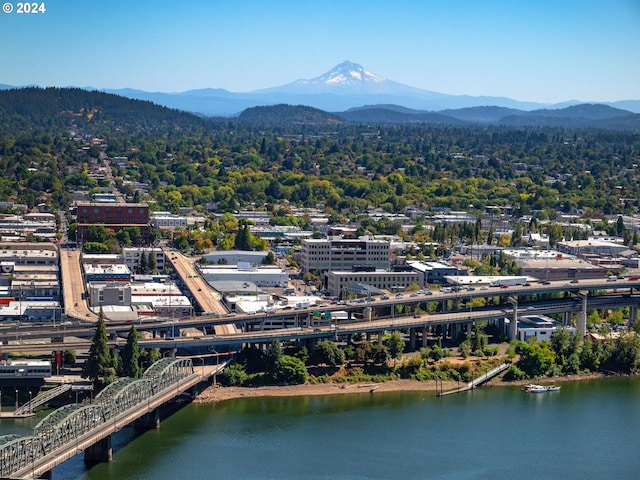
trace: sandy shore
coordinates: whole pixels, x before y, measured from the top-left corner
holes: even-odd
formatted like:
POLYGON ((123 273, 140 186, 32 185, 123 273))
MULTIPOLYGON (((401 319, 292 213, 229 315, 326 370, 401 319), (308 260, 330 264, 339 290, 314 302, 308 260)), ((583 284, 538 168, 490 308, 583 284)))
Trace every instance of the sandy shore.
MULTIPOLYGON (((231 387, 211 386, 201 393, 193 402, 197 403, 209 403, 238 398, 288 396, 301 396, 369 393, 397 391, 436 391, 436 385, 435 381, 422 382, 410 380, 393 380, 388 382, 378 383, 369 383, 347 384, 340 383, 312 384, 280 386, 244 387, 231 387)), ((444 390, 457 388, 458 382, 443 382, 444 390)), ((441 384, 438 383, 438 390, 441 384)))
MULTIPOLYGON (((462 385, 452 381, 438 382, 437 388, 435 381, 394 380, 382 383, 370 383, 348 384, 338 383, 251 387, 232 387, 212 386, 203 391, 194 401, 194 403, 210 403, 239 398, 265 397, 302 396, 343 394, 368 394, 380 392, 398 392, 402 391, 411 392, 429 391, 434 393, 441 388, 445 391, 454 390, 462 385)), ((562 382, 603 378, 604 374, 583 374, 570 376, 508 382, 503 381, 499 378, 491 381, 481 388, 511 386, 521 386, 531 383, 539 383, 545 385, 557 384, 562 382)))

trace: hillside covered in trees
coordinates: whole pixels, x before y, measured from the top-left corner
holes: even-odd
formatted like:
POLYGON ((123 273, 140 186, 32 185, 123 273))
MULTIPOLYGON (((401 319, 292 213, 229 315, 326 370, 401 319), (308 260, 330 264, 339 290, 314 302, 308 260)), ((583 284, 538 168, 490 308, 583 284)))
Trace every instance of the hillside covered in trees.
POLYGON ((540 219, 553 219, 557 211, 570 212, 579 210, 591 218, 635 212, 639 206, 640 136, 629 132, 539 127, 403 125, 361 123, 330 124, 284 123, 266 124, 251 120, 207 119, 142 102, 106 94, 75 89, 25 89, 0 92, 0 166, 4 173, 0 183, 0 201, 12 201, 32 207, 42 202, 54 209, 69 204, 72 189, 95 189, 106 184, 90 175, 92 167, 116 156, 128 161, 112 165, 115 180, 126 194, 133 196, 135 182, 149 184, 148 194, 137 194, 137 200, 155 200, 154 208, 175 211, 182 207, 201 209, 212 203, 220 214, 248 207, 267 210, 287 206, 314 207, 322 203, 335 221, 354 218, 374 206, 393 213, 410 206, 480 211, 487 205, 512 206, 516 213, 534 215, 540 219))

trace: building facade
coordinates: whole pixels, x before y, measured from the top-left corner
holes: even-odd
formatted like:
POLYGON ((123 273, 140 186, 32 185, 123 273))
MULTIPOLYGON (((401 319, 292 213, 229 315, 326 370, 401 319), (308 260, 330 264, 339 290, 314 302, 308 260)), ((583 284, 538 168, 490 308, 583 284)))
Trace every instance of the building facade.
POLYGON ((404 272, 382 271, 368 272, 330 271, 325 273, 325 286, 332 296, 341 297, 349 288, 349 284, 360 284, 369 285, 379 289, 393 291, 401 291, 410 285, 417 284, 422 288, 424 287, 421 277, 417 272, 404 272))
POLYGON ((149 243, 152 239, 148 205, 139 203, 118 203, 114 204, 108 203, 79 202, 76 206, 77 230, 77 240, 79 244, 85 244, 87 229, 92 226, 102 226, 117 231, 126 228, 135 227, 139 228, 141 237, 141 242, 145 244, 149 243))
POLYGON ((388 270, 390 263, 390 249, 388 241, 370 239, 364 236, 358 239, 345 239, 341 238, 325 239, 302 239, 301 259, 302 271, 309 272, 317 270, 324 271, 338 271, 351 270, 356 265, 366 265, 379 270, 388 270))

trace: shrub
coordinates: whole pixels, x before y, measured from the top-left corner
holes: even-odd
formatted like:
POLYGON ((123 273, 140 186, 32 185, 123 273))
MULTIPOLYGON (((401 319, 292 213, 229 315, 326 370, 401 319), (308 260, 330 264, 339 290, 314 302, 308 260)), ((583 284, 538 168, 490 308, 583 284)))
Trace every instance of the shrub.
POLYGON ((504 376, 505 381, 506 380, 522 380, 527 378, 526 374, 516 365, 511 365, 507 370, 504 376))
POLYGON ((224 372, 223 380, 226 385, 231 386, 239 386, 244 384, 248 379, 248 375, 245 370, 244 366, 238 363, 233 363, 226 368, 224 372))

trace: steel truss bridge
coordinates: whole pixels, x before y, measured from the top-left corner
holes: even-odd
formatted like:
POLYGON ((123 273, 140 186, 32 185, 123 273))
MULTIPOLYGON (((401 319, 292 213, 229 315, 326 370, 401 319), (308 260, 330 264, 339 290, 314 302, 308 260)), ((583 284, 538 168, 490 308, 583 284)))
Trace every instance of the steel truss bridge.
POLYGON ((110 458, 110 435, 143 416, 154 413, 159 406, 199 383, 206 377, 204 365, 201 373, 197 373, 190 358, 163 358, 148 368, 140 379, 123 378, 109 385, 96 396, 91 404, 74 404, 66 405, 52 412, 35 426, 31 436, 6 435, 0 437, 0 478, 38 478, 49 473, 52 468, 81 452, 107 440, 108 455, 110 458))

